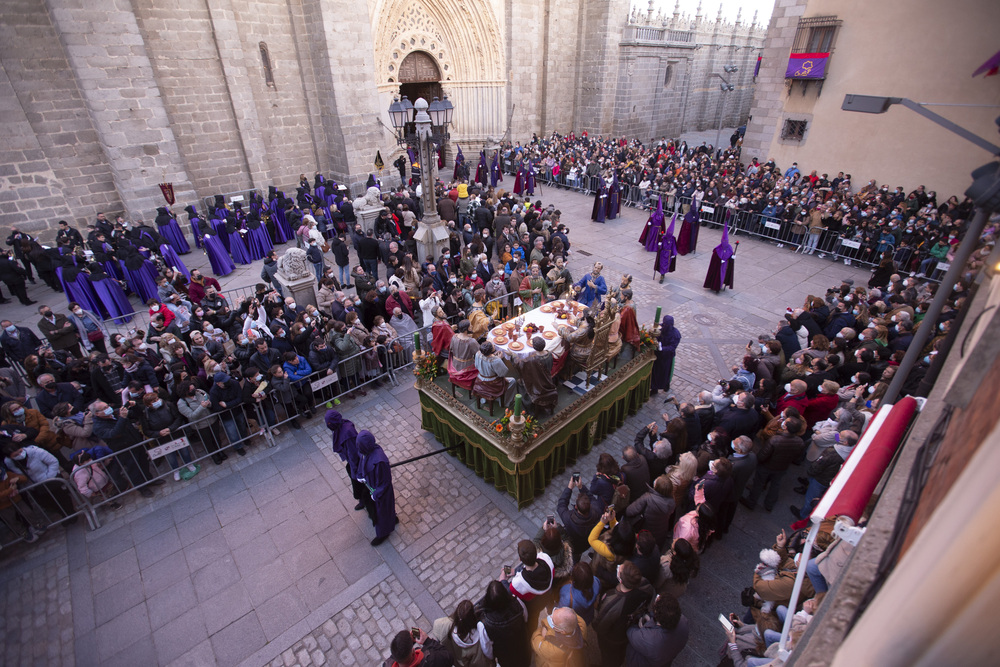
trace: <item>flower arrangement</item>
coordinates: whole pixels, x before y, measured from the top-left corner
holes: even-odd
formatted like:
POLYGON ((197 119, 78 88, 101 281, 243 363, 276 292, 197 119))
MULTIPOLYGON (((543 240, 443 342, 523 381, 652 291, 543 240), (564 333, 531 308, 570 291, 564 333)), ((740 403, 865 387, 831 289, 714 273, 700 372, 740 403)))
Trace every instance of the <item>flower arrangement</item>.
MULTIPOLYGON (((512 434, 510 430, 510 420, 513 415, 513 410, 507 409, 503 417, 490 424, 490 428, 500 436, 506 438, 510 438, 512 434)), ((536 418, 523 412, 524 420, 524 424, 523 435, 526 440, 538 437, 538 422, 536 418)))
POLYGON ((437 355, 431 351, 413 351, 414 369, 414 373, 417 378, 431 383, 438 376, 438 364, 437 355))
POLYGON ((639 352, 646 352, 655 349, 658 344, 657 338, 652 329, 641 327, 639 333, 639 352))

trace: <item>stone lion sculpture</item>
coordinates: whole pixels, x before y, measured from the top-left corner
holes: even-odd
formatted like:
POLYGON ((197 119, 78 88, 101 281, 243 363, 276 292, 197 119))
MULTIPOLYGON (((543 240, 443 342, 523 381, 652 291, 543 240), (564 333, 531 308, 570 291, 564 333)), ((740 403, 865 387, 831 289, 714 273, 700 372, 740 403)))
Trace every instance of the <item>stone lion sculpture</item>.
POLYGON ((298 248, 290 248, 277 260, 278 272, 282 277, 289 281, 313 276, 314 275, 307 262, 306 251, 298 248))
POLYGON ((381 192, 378 188, 373 186, 368 188, 365 195, 354 200, 353 205, 355 212, 377 208, 382 208, 383 204, 381 198, 381 192))

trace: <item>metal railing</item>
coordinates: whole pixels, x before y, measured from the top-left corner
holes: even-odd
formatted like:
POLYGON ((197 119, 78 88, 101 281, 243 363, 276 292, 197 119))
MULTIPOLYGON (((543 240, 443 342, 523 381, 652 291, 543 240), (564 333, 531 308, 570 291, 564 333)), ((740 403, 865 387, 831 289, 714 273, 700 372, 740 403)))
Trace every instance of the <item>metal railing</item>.
POLYGON ((16 494, 8 497, 9 507, 0 509, 0 549, 7 548, 19 542, 30 540, 32 535, 39 535, 50 528, 73 521, 83 516, 92 530, 100 525, 93 505, 81 495, 71 482, 58 476, 17 489, 16 494))

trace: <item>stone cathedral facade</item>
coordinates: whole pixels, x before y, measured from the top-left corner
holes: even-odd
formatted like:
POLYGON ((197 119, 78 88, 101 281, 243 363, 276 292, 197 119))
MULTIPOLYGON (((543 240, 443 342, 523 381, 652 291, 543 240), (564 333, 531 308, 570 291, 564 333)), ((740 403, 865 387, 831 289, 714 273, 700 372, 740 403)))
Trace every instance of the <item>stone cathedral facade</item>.
POLYGON ((172 182, 179 207, 224 193, 266 189, 272 183, 290 192, 300 175, 320 171, 359 192, 373 167, 377 150, 389 166, 399 151, 386 112, 394 96, 448 96, 456 108, 449 154, 457 143, 472 157, 482 148, 559 131, 634 136, 647 140, 715 126, 720 116, 728 127, 744 122, 751 102, 753 68, 765 38, 757 21, 729 23, 704 16, 654 15, 652 9, 631 10, 627 0, 371 0, 367 4, 332 0, 4 0, 0 19, 0 232, 14 226, 49 240, 59 219, 81 226, 101 211, 148 219, 164 201, 158 184, 172 182), (730 64, 740 68, 731 78, 735 91, 722 94, 713 73, 730 64))

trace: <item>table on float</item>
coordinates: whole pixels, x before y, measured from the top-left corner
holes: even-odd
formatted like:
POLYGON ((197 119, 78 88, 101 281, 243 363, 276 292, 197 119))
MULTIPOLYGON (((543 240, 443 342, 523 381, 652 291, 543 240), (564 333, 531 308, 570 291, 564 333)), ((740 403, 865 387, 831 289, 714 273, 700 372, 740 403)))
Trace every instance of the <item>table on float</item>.
POLYGON ((545 341, 545 350, 553 354, 554 358, 562 359, 565 355, 566 347, 562 337, 558 335, 559 327, 564 326, 572 331, 578 328, 567 319, 560 319, 556 311, 565 301, 554 301, 523 314, 524 322, 519 337, 516 341, 510 340, 512 320, 493 328, 487 335, 487 339, 508 356, 526 357, 532 353, 531 339, 535 336, 540 334, 545 341), (527 336, 523 329, 530 324, 542 327, 542 332, 527 336), (510 349, 514 342, 520 343, 520 349, 510 349), (498 336, 502 335, 503 342, 498 342, 498 336))

